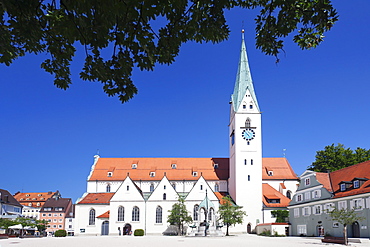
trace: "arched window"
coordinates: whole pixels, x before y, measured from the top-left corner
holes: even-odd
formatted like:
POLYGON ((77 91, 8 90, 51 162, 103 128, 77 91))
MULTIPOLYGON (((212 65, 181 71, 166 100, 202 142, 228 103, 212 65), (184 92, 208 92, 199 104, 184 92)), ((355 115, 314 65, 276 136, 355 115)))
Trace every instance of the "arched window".
POLYGON ((153 192, 154 190, 154 186, 153 182, 150 186, 150 192, 153 192))
POLYGON ((245 122, 245 127, 247 127, 247 128, 251 127, 251 122, 250 118, 247 118, 245 122))
POLYGON ((176 184, 174 183, 172 183, 172 187, 176 190, 176 184))
POLYGON ((166 193, 163 193, 163 200, 166 200, 166 193))
POLYGON ((106 187, 106 192, 110 192, 111 191, 111 187, 109 183, 106 187))
POLYGON ((211 221, 212 221, 213 216, 214 212, 214 209, 212 208, 210 208, 208 215, 208 220, 211 221))
POLYGON ((118 211, 118 217, 117 221, 124 221, 124 207, 123 206, 119 206, 118 211))
POLYGON ((139 221, 139 208, 136 206, 135 206, 132 211, 132 221, 139 221))
POLYGON ((89 212, 89 225, 95 225, 95 210, 93 209, 92 208, 89 212))
POLYGON ((199 205, 195 205, 193 211, 193 219, 194 221, 198 221, 199 219, 199 205))
POLYGON ((291 191, 288 190, 286 193, 286 197, 290 199, 291 199, 291 191))
POLYGON ((162 223, 162 209, 159 205, 156 209, 156 223, 162 223))
POLYGON ((216 182, 214 191, 217 192, 219 191, 219 186, 216 182))

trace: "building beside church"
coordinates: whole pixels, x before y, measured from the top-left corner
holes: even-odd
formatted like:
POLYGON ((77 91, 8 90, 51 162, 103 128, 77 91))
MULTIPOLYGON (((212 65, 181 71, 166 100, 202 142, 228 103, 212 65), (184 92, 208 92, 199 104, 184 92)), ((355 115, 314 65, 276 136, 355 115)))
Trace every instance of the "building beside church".
POLYGON ((251 77, 243 34, 238 70, 230 105, 229 140, 230 154, 228 158, 102 158, 96 155, 87 180, 87 192, 76 202, 75 213, 75 235, 92 234, 111 235, 128 234, 135 229, 143 229, 148 234, 160 234, 168 228, 167 218, 169 211, 180 196, 184 197, 186 206, 193 219, 192 225, 197 227, 206 220, 209 224, 211 230, 217 227, 217 212, 223 196, 230 195, 236 204, 243 207, 247 214, 244 219, 244 223, 231 228, 230 232, 253 232, 257 224, 276 222, 270 213, 274 209, 286 209, 297 187, 298 179, 286 158, 262 158, 262 135, 261 114, 251 77))
POLYGON ((355 222, 347 228, 349 237, 370 237, 370 160, 365 162, 348 167, 329 173, 324 173, 307 170, 300 176, 301 182, 289 206, 291 229, 292 235, 319 236, 323 236, 328 234, 339 237, 343 236, 343 226, 331 218, 328 212, 334 208, 351 210, 354 209, 357 214, 365 219, 364 220, 355 222))

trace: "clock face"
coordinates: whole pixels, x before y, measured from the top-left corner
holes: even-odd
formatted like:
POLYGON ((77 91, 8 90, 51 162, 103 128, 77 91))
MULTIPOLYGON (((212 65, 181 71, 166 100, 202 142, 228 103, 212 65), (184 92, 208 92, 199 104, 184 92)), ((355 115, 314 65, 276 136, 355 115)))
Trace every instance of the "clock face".
POLYGON ((245 129, 244 131, 243 129, 242 136, 243 138, 248 141, 252 140, 255 136, 255 132, 251 129, 245 129))

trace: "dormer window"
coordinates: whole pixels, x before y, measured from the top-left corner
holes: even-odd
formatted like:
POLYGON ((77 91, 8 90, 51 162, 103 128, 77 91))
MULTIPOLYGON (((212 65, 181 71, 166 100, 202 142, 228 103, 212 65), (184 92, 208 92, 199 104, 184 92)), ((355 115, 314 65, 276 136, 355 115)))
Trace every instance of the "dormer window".
POLYGON ((39 197, 43 195, 42 194, 38 194, 39 197))
POLYGON ((355 180, 353 183, 353 187, 355 188, 359 188, 360 186, 359 180, 355 180))
POLYGON ((310 184, 310 178, 306 178, 305 181, 305 186, 311 185, 310 184))
POLYGON ((112 177, 113 173, 114 172, 108 172, 107 175, 108 177, 112 177))
POLYGON ((193 177, 197 177, 198 176, 198 172, 194 171, 193 170, 192 175, 193 177))
POLYGON ((31 195, 27 194, 26 193, 26 197, 29 197, 31 195))
POLYGON ((132 165, 132 169, 137 169, 137 164, 135 163, 133 164, 132 165))
POLYGON ((171 168, 174 169, 178 168, 177 167, 177 165, 175 164, 171 164, 171 168))
POLYGON ((155 172, 150 172, 149 176, 150 174, 150 177, 155 177, 155 172))
POLYGON ((273 176, 273 171, 268 171, 268 176, 273 176))
POLYGON ((340 183, 340 189, 341 191, 345 191, 346 189, 346 184, 342 183, 341 185, 340 183))
POLYGON ((214 168, 216 169, 220 166, 218 164, 214 164, 214 168))

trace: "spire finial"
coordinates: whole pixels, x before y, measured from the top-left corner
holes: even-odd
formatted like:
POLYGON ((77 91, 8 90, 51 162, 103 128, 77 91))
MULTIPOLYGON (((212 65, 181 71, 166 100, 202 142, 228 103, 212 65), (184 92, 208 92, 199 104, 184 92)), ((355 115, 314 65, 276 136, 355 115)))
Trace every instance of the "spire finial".
POLYGON ((242 36, 242 40, 244 40, 244 29, 241 30, 242 36))

